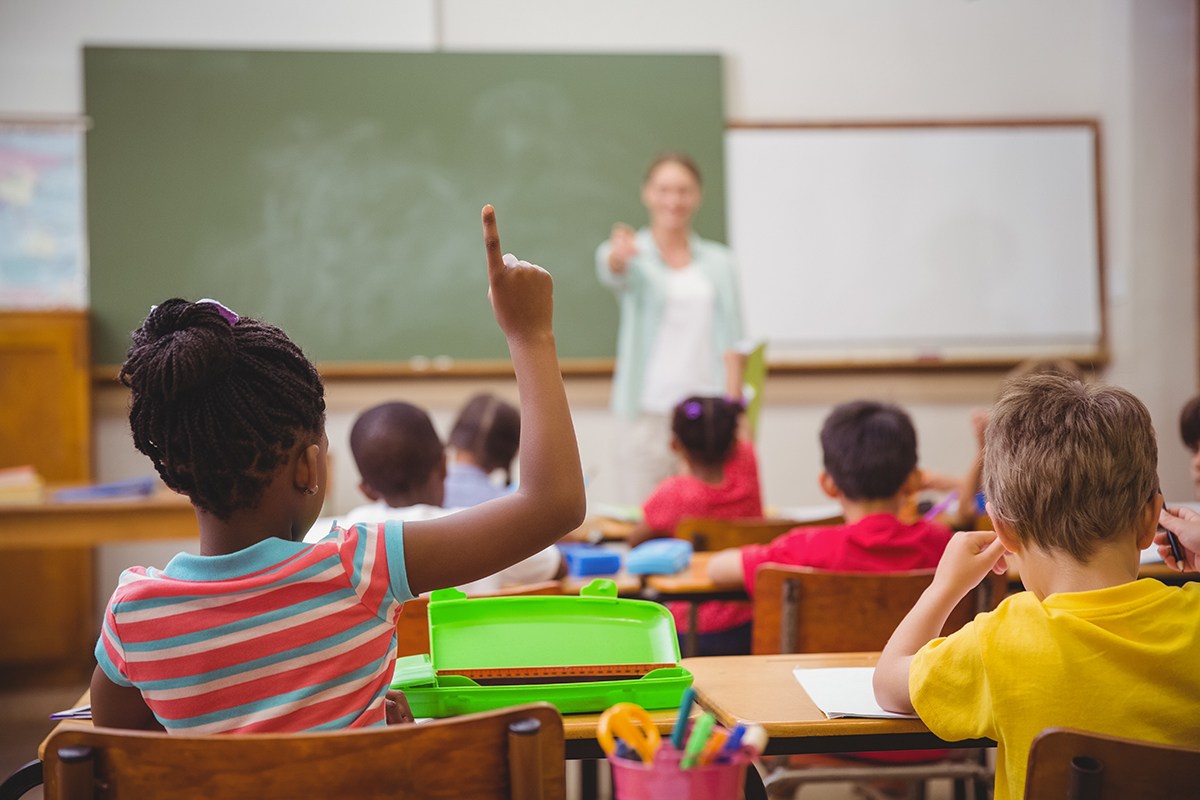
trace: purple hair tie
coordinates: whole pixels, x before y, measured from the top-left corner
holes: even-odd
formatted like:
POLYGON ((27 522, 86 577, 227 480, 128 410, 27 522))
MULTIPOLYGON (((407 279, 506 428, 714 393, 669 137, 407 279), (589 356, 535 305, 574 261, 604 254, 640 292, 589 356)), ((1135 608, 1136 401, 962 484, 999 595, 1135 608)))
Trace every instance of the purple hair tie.
POLYGON ((703 409, 701 402, 693 400, 684 404, 682 408, 684 414, 688 419, 693 420, 699 419, 702 415, 703 409))
POLYGON ((208 303, 214 305, 222 318, 231 326, 236 325, 240 318, 238 314, 230 309, 222 303, 214 299, 209 298, 205 298, 197 301, 197 303, 208 303))

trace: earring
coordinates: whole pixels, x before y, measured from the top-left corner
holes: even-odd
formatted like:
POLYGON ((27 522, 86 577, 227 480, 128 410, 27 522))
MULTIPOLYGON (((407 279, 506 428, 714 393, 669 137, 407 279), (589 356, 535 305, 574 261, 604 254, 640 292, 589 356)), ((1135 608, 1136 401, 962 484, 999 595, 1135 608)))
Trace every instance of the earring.
POLYGON ((315 495, 319 487, 320 486, 314 485, 313 486, 305 487, 303 491, 305 495, 312 496, 310 495, 315 495))

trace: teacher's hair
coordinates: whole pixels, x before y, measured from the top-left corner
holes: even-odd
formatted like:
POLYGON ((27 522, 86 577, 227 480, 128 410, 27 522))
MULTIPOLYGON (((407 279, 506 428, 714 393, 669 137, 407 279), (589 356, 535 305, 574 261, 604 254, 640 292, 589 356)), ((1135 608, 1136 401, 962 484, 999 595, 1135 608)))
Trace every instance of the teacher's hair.
POLYGON ((131 390, 130 425, 135 448, 149 457, 166 486, 189 497, 195 506, 226 520, 238 509, 255 507, 274 474, 298 442, 318 439, 323 426, 325 407, 322 383, 316 368, 280 328, 257 320, 238 316, 212 302, 189 302, 175 297, 156 305, 132 336, 132 342, 118 379, 131 390))
POLYGON ((667 150, 656 155, 647 168, 642 183, 648 182, 657 168, 664 163, 677 163, 691 173, 700 187, 703 183, 699 167, 691 156, 680 151, 667 150))

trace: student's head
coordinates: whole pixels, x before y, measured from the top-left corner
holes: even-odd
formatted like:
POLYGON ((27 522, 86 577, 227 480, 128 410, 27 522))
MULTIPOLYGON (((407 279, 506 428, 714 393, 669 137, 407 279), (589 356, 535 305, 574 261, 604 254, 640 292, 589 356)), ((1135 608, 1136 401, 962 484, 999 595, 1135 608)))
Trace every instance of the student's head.
POLYGON ((460 454, 465 454, 484 471, 489 473, 497 469, 504 469, 507 475, 519 447, 520 433, 520 417, 518 408, 488 393, 480 393, 471 397, 462 409, 449 435, 449 444, 460 454))
POLYGON ((1179 422, 1181 439, 1192 455, 1190 470, 1193 483, 1194 496, 1200 500, 1200 394, 1189 400, 1182 409, 1179 422))
POLYGON ((1083 382, 1085 378, 1085 374, 1075 362, 1068 359, 1051 358, 1027 359, 1020 363, 1006 374, 1006 381, 1016 380, 1028 375, 1043 374, 1057 375, 1083 382))
POLYGON ((1144 527, 1158 489, 1156 437, 1147 408, 1128 391, 1111 385, 1087 384, 1059 375, 1031 375, 1011 382, 993 409, 986 434, 984 456, 984 488, 993 520, 1021 542, 1044 552, 1063 552, 1085 564, 1100 544, 1144 527))
POLYGON ((701 203, 701 174, 694 160, 688 155, 678 152, 664 152, 654 157, 646 172, 641 191, 642 201, 649 213, 652 225, 661 225, 676 228, 690 228, 691 218, 701 203))
POLYGON ((915 429, 908 415, 897 406, 869 400, 858 400, 837 405, 824 422, 820 435, 823 452, 825 473, 842 496, 851 501, 885 500, 897 497, 916 473, 917 461, 917 445, 915 429))
POLYGON ((372 500, 385 500, 392 505, 428 504, 441 506, 444 490, 445 466, 443 446, 427 413, 412 404, 397 401, 380 404, 362 413, 353 424, 350 435, 350 447, 361 478, 360 490, 372 500))
POLYGON ((675 406, 672 419, 672 429, 675 445, 691 463, 707 466, 723 465, 732 455, 736 438, 739 416, 742 412, 741 404, 721 397, 691 396, 675 406))
POLYGON ((168 299, 154 308, 132 336, 132 342, 118 379, 131 390, 130 424, 135 447, 148 456, 168 487, 189 497, 198 508, 227 520, 237 511, 256 507, 281 468, 296 462, 306 449, 315 447, 320 460, 319 475, 307 476, 297 491, 311 495, 312 517, 318 513, 324 490, 324 403, 322 382, 314 366, 280 328, 236 314, 215 302, 168 299))

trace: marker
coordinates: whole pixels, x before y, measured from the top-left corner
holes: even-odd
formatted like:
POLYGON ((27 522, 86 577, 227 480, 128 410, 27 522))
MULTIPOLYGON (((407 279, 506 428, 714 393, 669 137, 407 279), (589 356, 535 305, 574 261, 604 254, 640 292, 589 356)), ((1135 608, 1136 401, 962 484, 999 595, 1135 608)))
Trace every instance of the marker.
POLYGON ((715 727, 712 732, 699 757, 698 762, 698 766, 706 766, 712 763, 721 751, 729 735, 728 731, 720 727, 715 727))
POLYGON ((689 686, 684 692, 682 696, 678 716, 670 738, 672 746, 677 750, 683 751, 690 713, 695 697, 695 690, 689 686))
POLYGON ((751 749, 752 757, 760 756, 765 750, 769 738, 764 729, 761 725, 751 724, 747 728, 742 740, 743 747, 751 749))
POLYGON ((745 724, 738 723, 729 734, 724 743, 717 757, 718 761, 726 761, 740 750, 743 738, 747 729, 745 724))
POLYGON ((687 769, 695 765, 699 755, 704 748, 715 724, 715 716, 709 712, 704 712, 697 720, 688 739, 680 765, 680 769, 687 769))
MULTIPOLYGON (((1184 562, 1181 544, 1175 534, 1160 524, 1158 524, 1158 530, 1166 534, 1167 541, 1172 557, 1176 561, 1178 570, 1182 572, 1184 568, 1184 562)), ((1163 511, 1167 510, 1164 497, 1163 511)))
POLYGON ((929 521, 933 520, 948 509, 952 503, 958 499, 959 493, 957 490, 951 490, 943 499, 928 510, 923 517, 923 521, 929 521))

